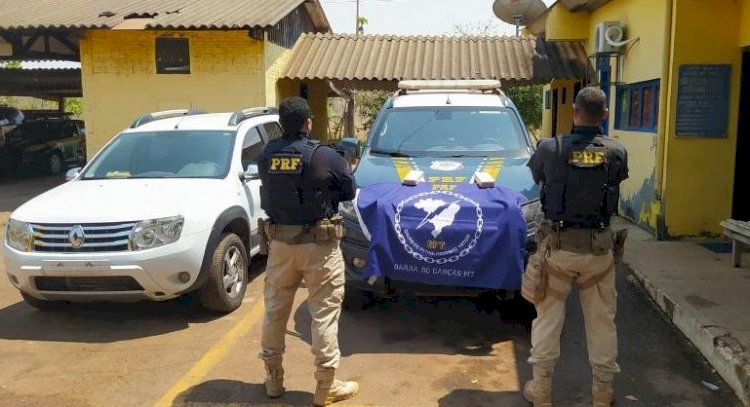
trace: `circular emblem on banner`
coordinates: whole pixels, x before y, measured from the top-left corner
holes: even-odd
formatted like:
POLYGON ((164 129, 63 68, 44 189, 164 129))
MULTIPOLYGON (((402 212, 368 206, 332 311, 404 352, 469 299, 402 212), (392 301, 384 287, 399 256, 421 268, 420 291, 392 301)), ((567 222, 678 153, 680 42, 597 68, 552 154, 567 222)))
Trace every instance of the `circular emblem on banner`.
POLYGON ((431 191, 420 193, 405 199, 398 203, 394 217, 394 227, 398 240, 407 252, 417 260, 430 264, 442 264, 453 263, 468 255, 477 244, 481 235, 484 221, 481 206, 476 201, 461 194, 449 191, 431 191))
POLYGON ((463 164, 459 162, 455 161, 433 161, 430 166, 430 169, 438 171, 455 171, 464 168, 463 164))

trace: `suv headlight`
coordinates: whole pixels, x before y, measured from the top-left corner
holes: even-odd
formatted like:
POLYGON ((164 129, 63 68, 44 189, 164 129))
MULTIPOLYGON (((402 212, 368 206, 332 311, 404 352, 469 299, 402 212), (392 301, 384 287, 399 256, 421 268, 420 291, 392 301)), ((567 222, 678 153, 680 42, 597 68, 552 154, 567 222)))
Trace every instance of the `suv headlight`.
POLYGON ((142 221, 137 224, 132 233, 130 239, 132 250, 143 250, 157 247, 175 242, 179 239, 185 219, 181 216, 174 216, 165 218, 148 220, 142 221))
POLYGON ((8 245, 14 249, 25 252, 28 252, 32 250, 33 240, 31 227, 28 223, 19 221, 11 218, 8 222, 6 232, 6 240, 8 245))
POLYGON ((522 212, 525 222, 527 225, 527 232, 528 236, 532 236, 536 234, 536 231, 539 224, 544 218, 544 214, 542 208, 541 202, 537 198, 537 200, 530 201, 521 206, 522 212))

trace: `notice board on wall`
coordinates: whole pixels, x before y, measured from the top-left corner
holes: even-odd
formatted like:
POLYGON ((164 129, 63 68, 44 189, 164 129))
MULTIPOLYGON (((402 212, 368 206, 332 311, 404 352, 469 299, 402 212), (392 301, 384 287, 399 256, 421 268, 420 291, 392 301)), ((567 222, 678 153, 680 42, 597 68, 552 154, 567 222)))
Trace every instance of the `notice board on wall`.
POLYGON ((728 136, 728 124, 730 99, 731 65, 715 65, 682 65, 679 69, 679 78, 677 99, 676 136, 697 136, 722 138, 728 136))

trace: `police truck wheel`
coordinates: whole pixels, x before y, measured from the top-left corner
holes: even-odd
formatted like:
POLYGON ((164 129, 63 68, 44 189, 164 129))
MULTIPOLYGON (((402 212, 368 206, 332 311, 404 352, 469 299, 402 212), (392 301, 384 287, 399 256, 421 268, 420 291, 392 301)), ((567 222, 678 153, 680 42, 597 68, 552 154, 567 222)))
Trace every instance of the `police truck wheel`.
POLYGON ((352 311, 357 311, 366 310, 374 306, 377 301, 373 292, 360 290, 361 289, 346 286, 343 304, 344 309, 352 311))
POLYGON ((21 292, 24 301, 29 305, 38 310, 43 311, 58 309, 63 303, 59 301, 50 301, 37 298, 23 292, 21 292))
POLYGON ((207 280, 203 286, 198 290, 198 296, 202 305, 209 310, 226 313, 233 311, 240 307, 245 294, 248 277, 248 257, 243 241, 236 235, 231 233, 222 235, 218 244, 214 250, 207 280))

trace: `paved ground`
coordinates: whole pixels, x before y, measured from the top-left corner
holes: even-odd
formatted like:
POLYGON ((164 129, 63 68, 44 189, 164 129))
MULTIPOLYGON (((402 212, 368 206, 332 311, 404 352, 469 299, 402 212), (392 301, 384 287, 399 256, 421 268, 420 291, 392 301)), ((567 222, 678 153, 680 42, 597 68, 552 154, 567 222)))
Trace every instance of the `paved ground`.
MULTIPOLYGON (((220 317, 201 311, 190 298, 165 303, 101 304, 68 307, 44 314, 26 306, 4 276, 0 281, 0 406, 168 406, 173 405, 214 406, 309 405, 313 386, 308 315, 302 289, 297 297, 297 306, 289 325, 287 362, 287 394, 274 405, 262 394, 262 363, 257 359, 263 262, 257 259, 251 267, 252 280, 243 307, 233 314, 220 317)), ((342 377, 358 379, 363 387, 360 396, 343 405, 416 406, 527 406, 518 391, 531 372, 524 360, 528 354, 528 333, 523 326, 503 322, 497 313, 478 313, 470 301, 444 300, 434 303, 426 301, 386 303, 368 311, 346 312, 341 321, 342 377)), ((641 291, 627 281, 630 270, 619 269, 620 311, 618 315, 622 371, 616 383, 619 405, 650 406, 738 406, 738 402, 687 341, 666 320, 641 291), (719 385, 719 391, 707 390, 702 381, 719 385)), ((556 373, 555 406, 582 406, 589 402, 590 375, 586 361, 581 316, 577 301, 571 301, 569 321, 564 330, 563 357, 556 373)), ((15 188, 0 187, 0 202, 14 201, 15 188)))

